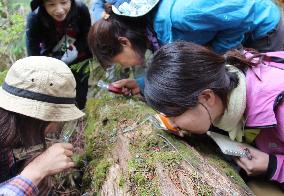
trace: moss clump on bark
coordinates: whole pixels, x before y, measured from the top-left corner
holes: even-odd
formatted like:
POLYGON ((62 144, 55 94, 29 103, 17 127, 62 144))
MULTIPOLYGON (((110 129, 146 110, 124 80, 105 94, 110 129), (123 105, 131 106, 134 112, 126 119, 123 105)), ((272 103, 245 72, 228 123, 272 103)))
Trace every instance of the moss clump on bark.
POLYGON ((237 173, 230 165, 225 162, 212 141, 202 136, 190 136, 182 139, 174 136, 163 131, 155 129, 147 119, 148 115, 156 113, 143 103, 135 99, 130 99, 103 92, 99 98, 89 100, 86 108, 87 118, 87 127, 85 131, 86 145, 85 154, 86 168, 83 181, 84 189, 83 193, 87 191, 91 194, 114 195, 180 195, 184 194, 195 195, 212 195, 217 194, 228 195, 236 193, 240 195, 245 194, 250 196, 250 192, 237 173))

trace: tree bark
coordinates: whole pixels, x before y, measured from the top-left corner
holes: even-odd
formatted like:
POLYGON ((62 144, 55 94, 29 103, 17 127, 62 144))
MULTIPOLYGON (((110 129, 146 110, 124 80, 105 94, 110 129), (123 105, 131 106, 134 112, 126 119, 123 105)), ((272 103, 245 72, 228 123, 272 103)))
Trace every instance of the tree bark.
POLYGON ((89 100, 87 108, 88 118, 88 125, 86 131, 86 156, 89 161, 84 176, 83 181, 84 191, 86 195, 92 195, 96 193, 104 195, 187 195, 254 195, 240 177, 231 164, 226 162, 214 143, 210 139, 205 136, 190 136, 182 140, 160 130, 155 129, 147 119, 147 115, 155 113, 143 103, 137 100, 123 98, 106 93, 93 100, 89 100))

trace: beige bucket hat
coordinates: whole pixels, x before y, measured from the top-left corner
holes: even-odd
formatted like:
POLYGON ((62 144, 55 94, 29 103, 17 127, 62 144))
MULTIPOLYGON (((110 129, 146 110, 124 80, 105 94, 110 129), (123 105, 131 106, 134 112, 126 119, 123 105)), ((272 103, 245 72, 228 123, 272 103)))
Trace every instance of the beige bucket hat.
POLYGON ((19 60, 14 63, 9 70, 5 79, 5 80, 0 89, 0 107, 7 110, 45 121, 68 121, 77 119, 85 115, 75 105, 76 87, 76 83, 73 75, 69 67, 63 62, 54 58, 42 56, 31 56, 19 60))

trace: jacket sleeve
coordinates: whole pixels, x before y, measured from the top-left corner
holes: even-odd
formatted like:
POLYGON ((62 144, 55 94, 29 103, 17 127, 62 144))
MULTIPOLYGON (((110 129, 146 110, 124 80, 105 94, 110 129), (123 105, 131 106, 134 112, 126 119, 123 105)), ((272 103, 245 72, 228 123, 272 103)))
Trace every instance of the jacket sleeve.
POLYGON ((26 34, 26 44, 27 52, 28 56, 39 56, 40 54, 40 39, 39 24, 38 20, 37 15, 32 12, 31 11, 27 17, 26 34))
POLYGON ((164 44, 178 40, 192 41, 192 42, 203 45, 207 45, 213 48, 216 52, 221 53, 230 48, 234 48, 240 45, 246 32, 250 31, 253 20, 253 14, 254 1, 241 0, 237 1, 227 1, 223 0, 211 1, 202 0, 198 1, 190 0, 187 1, 179 0, 166 1, 168 2, 163 1, 159 4, 159 8, 154 18, 154 28, 158 36, 160 42, 164 44))
POLYGON ((240 28, 236 27, 235 29, 225 29, 227 30, 217 32, 217 33, 212 41, 209 46, 216 52, 219 53, 223 53, 227 51, 228 50, 240 47, 242 45, 242 41, 244 40, 247 29, 240 28))
MULTIPOLYGON (((281 183, 284 183, 284 154, 275 154, 274 157, 275 157, 274 160, 269 159, 269 165, 270 167, 270 164, 272 169, 271 176, 271 180, 277 181, 281 183), (274 168, 273 170, 273 166, 274 164, 274 168)), ((284 102, 282 102, 281 105, 277 106, 276 114, 277 124, 276 135, 280 142, 282 142, 282 148, 284 147, 284 115, 283 117, 284 109, 284 102)), ((282 149, 282 153, 283 151, 284 153, 284 149, 282 149)), ((269 166, 268 168, 268 169, 270 168, 269 166)))
POLYGON ((80 19, 79 20, 79 32, 77 40, 75 43, 75 45, 78 51, 78 58, 83 60, 92 56, 91 55, 88 45, 87 41, 87 37, 91 24, 90 14, 88 9, 86 5, 82 3, 79 8, 80 19))
POLYGON ((32 181, 24 177, 19 175, 1 184, 0 185, 0 195, 9 196, 25 195, 26 196, 34 196, 38 194, 38 189, 32 182, 32 181))
POLYGON ((281 183, 284 183, 284 155, 283 155, 277 154, 279 155, 270 155, 269 164, 267 174, 268 179, 270 179, 274 181, 277 181, 281 183))
POLYGON ((104 0, 92 0, 91 4, 90 13, 91 14, 92 24, 93 24, 98 20, 102 18, 102 15, 105 9, 104 8, 104 4, 107 2, 104 0))

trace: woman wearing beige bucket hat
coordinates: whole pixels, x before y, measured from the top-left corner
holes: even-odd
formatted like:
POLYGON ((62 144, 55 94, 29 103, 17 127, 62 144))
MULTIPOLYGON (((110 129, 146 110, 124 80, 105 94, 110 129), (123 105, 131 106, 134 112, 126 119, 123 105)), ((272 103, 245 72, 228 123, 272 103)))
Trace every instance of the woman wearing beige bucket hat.
POLYGON ((54 144, 34 159, 21 171, 17 167, 17 163, 15 158, 13 149, 20 147, 27 149, 32 147, 41 145, 46 147, 45 141, 46 127, 52 122, 60 122, 78 119, 84 115, 75 105, 76 89, 76 83, 73 74, 67 65, 61 61, 50 57, 38 56, 31 56, 16 61, 11 67, 0 90, 0 183, 0 195, 36 195, 39 191, 37 187, 42 180, 46 177, 74 167, 74 163, 71 159, 73 152, 73 146, 69 143, 58 143, 54 144))

